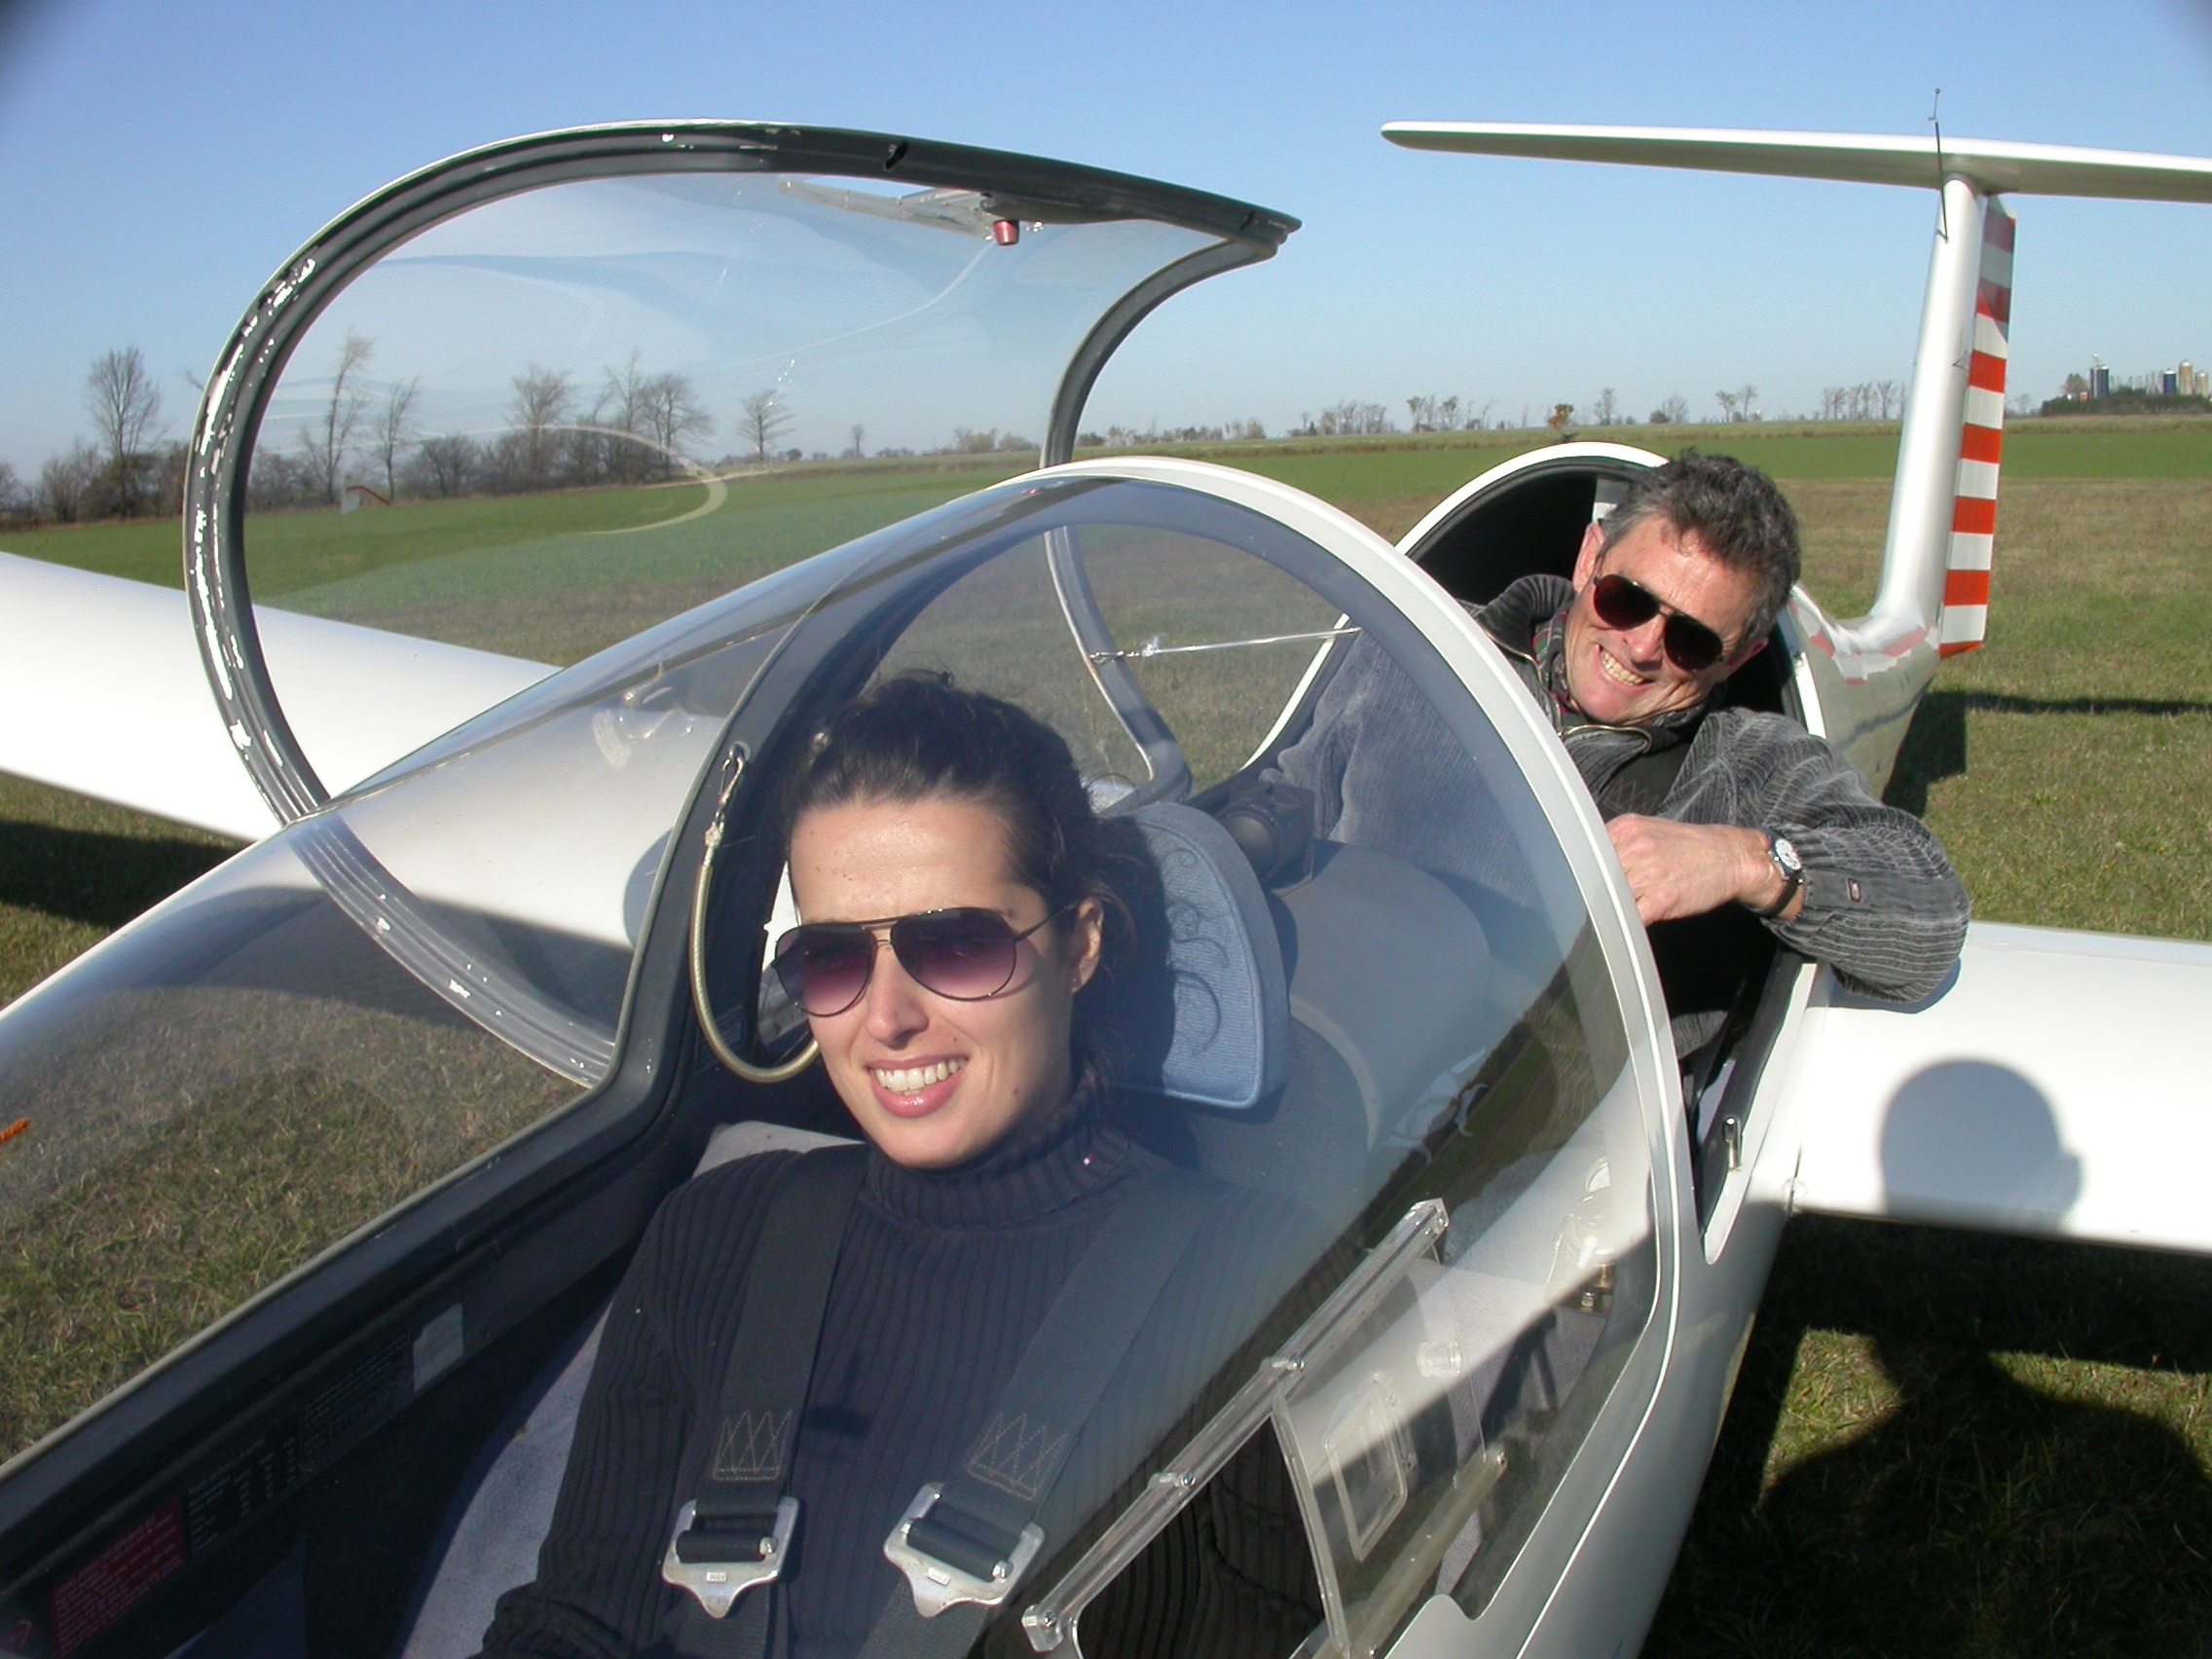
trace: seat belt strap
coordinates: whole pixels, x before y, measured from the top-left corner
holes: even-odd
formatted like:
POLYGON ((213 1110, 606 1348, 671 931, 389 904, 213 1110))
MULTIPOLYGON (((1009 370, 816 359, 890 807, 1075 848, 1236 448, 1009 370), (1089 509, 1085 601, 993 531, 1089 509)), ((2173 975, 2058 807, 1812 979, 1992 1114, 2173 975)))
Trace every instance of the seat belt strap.
POLYGON ((1080 1517, 1086 1495, 1057 1490, 1072 1452, 1208 1212, 1208 1186, 1188 1172, 1164 1166, 1140 1179, 1101 1227, 1056 1296, 969 1453, 948 1478, 924 1485, 885 1542, 885 1555, 907 1575, 909 1594, 894 1592, 875 1621, 860 1659, 960 1659, 1045 1547, 1048 1531, 1080 1517))
POLYGON ((825 1148, 796 1158, 775 1187, 748 1267, 740 1318, 731 1339, 715 1412, 697 1427, 686 1466, 693 1470, 693 1495, 681 1506, 662 1567, 663 1580, 687 1592, 669 1637, 682 1659, 761 1659, 769 1644, 771 1586, 789 1561, 798 1503, 786 1491, 829 1296, 850 1212, 866 1166, 865 1147, 825 1148))

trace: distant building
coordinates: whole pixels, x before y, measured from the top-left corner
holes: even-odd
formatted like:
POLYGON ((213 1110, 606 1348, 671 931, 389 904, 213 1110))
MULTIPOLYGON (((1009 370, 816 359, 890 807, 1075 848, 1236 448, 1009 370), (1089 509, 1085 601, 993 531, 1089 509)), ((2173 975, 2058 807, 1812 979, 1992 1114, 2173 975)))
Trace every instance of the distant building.
POLYGON ((2047 401, 2045 413, 2059 413, 2067 403, 2094 408, 2117 396, 2125 407, 2140 407, 2141 399, 2212 398, 2212 373, 2196 368, 2192 360, 2182 359, 2175 368, 2120 379, 2102 360, 2093 358, 2085 380, 2079 373, 2068 375, 2060 395, 2047 401))

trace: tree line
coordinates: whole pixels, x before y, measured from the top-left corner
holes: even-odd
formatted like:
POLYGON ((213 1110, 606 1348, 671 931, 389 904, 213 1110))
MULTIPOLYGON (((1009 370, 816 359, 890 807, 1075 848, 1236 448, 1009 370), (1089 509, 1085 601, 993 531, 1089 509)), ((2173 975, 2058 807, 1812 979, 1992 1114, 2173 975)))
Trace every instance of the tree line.
POLYGON ((603 484, 639 484, 664 480, 687 466, 687 444, 713 434, 717 424, 686 376, 645 372, 636 351, 624 366, 605 368, 598 387, 582 387, 571 371, 533 363, 512 378, 504 426, 489 434, 423 432, 419 421, 420 376, 376 387, 365 376, 377 347, 371 338, 350 331, 333 355, 328 388, 297 423, 290 447, 264 438, 253 457, 248 483, 249 505, 257 510, 343 503, 348 491, 363 487, 387 501, 403 498, 441 498, 482 494, 518 494, 603 484))
MULTIPOLYGON (((607 368, 597 387, 581 386, 571 371, 533 364, 512 379, 506 427, 486 435, 423 431, 420 377, 379 385, 368 378, 376 342, 350 331, 332 357, 328 387, 291 428, 288 442, 266 424, 249 467, 248 499, 254 509, 343 504, 349 490, 366 488, 386 499, 535 491, 605 483, 637 484, 667 479, 687 466, 686 447, 714 433, 717 424, 685 375, 646 372, 636 352, 625 366, 607 368)), ((65 523, 180 513, 187 449, 164 430, 164 394, 135 345, 102 353, 88 372, 84 400, 95 434, 50 458, 32 481, 0 461, 0 519, 65 523)), ((746 401, 743 424, 762 460, 791 420, 772 389, 746 401)))
MULTIPOLYGON (((350 491, 365 490, 387 501, 658 482, 690 467, 690 448, 715 434, 718 423, 686 375, 645 372, 639 352, 587 386, 572 371, 533 363, 512 378, 504 426, 487 433, 425 432, 420 419, 421 378, 378 384, 369 378, 377 343, 350 330, 331 357, 328 387, 293 424, 288 445, 265 428, 249 468, 249 505, 256 510, 343 505, 350 491)), ((95 435, 48 460, 34 481, 0 461, 0 518, 69 522, 180 512, 187 451, 164 432, 164 394, 135 345, 97 357, 87 376, 85 402, 95 435)), ((1609 386, 1585 407, 1556 401, 1547 414, 1491 421, 1496 401, 1432 394, 1407 396, 1403 427, 1386 404, 1348 398, 1302 415, 1282 435, 1295 438, 1446 432, 1635 424, 1609 386)), ((743 452, 723 457, 721 465, 867 458, 866 426, 855 423, 839 455, 784 447, 795 416, 784 388, 771 386, 742 400, 734 427, 743 452)), ((1264 422, 1247 419, 1141 431, 1119 424, 1080 434, 1080 446, 1268 440, 1264 422)), ((1904 386, 1892 379, 1823 388, 1817 420, 1890 420, 1902 411, 1904 386)), ((950 442, 922 453, 967 455, 1034 452, 1036 443, 1015 431, 955 427, 950 442)), ((1763 420, 1758 388, 1749 384, 1714 393, 1724 423, 1763 420)), ((1687 400, 1672 394, 1644 418, 1652 425, 1689 420, 1687 400)), ((913 456, 911 448, 879 448, 877 458, 913 456)))
POLYGON ((49 458, 34 480, 23 480, 9 463, 0 461, 0 518, 73 522, 83 519, 131 517, 181 512, 186 446, 167 438, 163 430, 163 393, 135 345, 102 353, 86 376, 85 403, 94 430, 94 441, 78 438, 68 450, 49 458))

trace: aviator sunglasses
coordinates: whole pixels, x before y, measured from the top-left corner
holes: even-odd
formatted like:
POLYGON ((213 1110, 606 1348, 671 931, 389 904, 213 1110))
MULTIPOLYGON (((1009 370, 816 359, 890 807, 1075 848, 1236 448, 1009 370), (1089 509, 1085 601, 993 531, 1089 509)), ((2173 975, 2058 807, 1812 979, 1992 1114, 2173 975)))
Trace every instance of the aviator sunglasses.
POLYGON ((1599 576, 1592 586, 1593 608, 1599 619, 1610 628, 1627 632, 1641 626, 1663 612, 1667 618, 1662 640, 1666 656, 1683 673, 1695 675, 1710 668, 1727 653, 1722 638, 1707 625, 1669 607, 1643 587, 1624 575, 1609 573, 1599 576))
POLYGON ((779 940, 771 964, 787 993, 809 1016, 830 1017, 847 1011, 862 998, 872 975, 879 943, 875 930, 888 929, 888 943, 905 973, 924 989, 954 1001, 983 1001, 1003 993, 1013 981, 1018 961, 1017 944, 1060 915, 1059 909, 1018 934, 997 911, 961 907, 868 921, 804 924, 788 931, 779 940))

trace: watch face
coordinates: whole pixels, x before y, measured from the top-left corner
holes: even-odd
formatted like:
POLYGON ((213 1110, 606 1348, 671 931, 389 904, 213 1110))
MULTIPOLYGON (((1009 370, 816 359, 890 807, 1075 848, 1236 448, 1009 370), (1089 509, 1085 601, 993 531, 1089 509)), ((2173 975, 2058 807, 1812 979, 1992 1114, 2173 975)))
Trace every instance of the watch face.
POLYGON ((1794 877, 1802 873, 1802 863, 1792 844, 1786 838, 1778 835, 1772 838, 1771 847, 1774 860, 1787 875, 1794 877))

